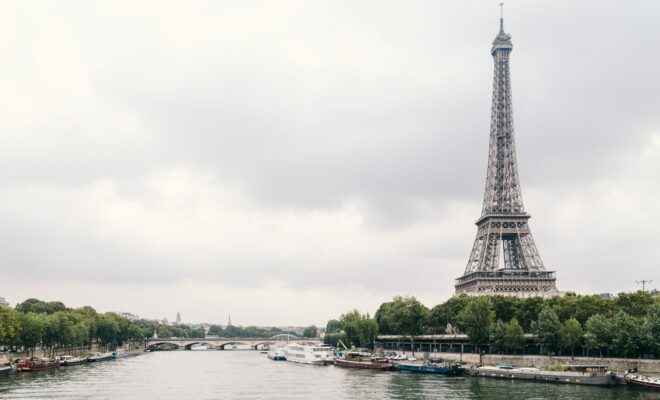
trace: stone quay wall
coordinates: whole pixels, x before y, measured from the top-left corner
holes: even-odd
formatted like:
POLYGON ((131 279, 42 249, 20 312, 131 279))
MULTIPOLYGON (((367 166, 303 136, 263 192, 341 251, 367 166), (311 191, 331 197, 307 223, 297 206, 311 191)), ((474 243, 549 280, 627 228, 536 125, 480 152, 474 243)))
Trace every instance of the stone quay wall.
MULTIPOLYGON (((484 365, 513 364, 520 367, 536 367, 541 368, 556 364, 569 365, 608 365, 610 370, 621 374, 628 369, 635 368, 642 374, 660 376, 660 359, 635 359, 613 358, 585 357, 555 356, 527 355, 513 355, 483 354, 482 361, 484 365)), ((449 358, 457 361, 461 360, 468 363, 479 364, 479 353, 455 353, 439 352, 437 353, 429 353, 430 358, 449 358)), ((415 352, 413 356, 420 358, 424 355, 420 352, 415 352)), ((409 355, 413 354, 409 352, 398 352, 409 355)))

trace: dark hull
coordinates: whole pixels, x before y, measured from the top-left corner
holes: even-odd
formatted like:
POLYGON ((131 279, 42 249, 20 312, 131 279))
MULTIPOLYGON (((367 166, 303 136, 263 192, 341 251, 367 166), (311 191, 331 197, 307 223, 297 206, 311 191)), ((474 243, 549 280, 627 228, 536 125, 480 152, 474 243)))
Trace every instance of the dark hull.
POLYGON ((459 366, 436 366, 432 365, 412 364, 395 364, 395 369, 401 371, 413 372, 418 373, 438 374, 447 375, 459 375, 463 373, 463 368, 459 366))
POLYGON ((473 376, 501 379, 519 380, 523 380, 548 383, 571 384, 606 386, 614 385, 616 379, 613 374, 596 374, 578 375, 554 373, 544 371, 534 372, 518 372, 510 370, 490 370, 470 369, 469 374, 473 376))
POLYGON ((111 360, 112 358, 112 356, 110 355, 105 357, 99 358, 88 358, 87 361, 90 362, 97 362, 111 360))
POLYGON ((624 377, 626 383, 632 387, 645 389, 660 390, 660 384, 656 384, 639 380, 632 378, 624 377))
POLYGON ((360 368, 364 369, 385 370, 392 370, 394 367, 393 363, 387 362, 358 361, 344 360, 339 358, 334 361, 335 365, 348 368, 360 368))
POLYGON ((88 361, 85 359, 82 360, 73 362, 63 362, 62 361, 61 366, 70 366, 75 365, 86 364, 88 361))
POLYGON ((60 366, 59 362, 50 362, 46 363, 42 363, 38 364, 34 363, 25 363, 19 364, 17 368, 17 372, 37 372, 57 368, 60 366))

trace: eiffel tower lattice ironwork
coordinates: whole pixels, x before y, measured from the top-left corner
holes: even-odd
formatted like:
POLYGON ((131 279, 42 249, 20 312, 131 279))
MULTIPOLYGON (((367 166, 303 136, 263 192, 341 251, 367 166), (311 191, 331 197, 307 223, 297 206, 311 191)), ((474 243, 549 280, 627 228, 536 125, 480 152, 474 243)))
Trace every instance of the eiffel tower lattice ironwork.
POLYGON ((456 294, 465 293, 471 295, 503 295, 523 297, 534 296, 548 297, 557 294, 554 271, 546 271, 535 244, 528 223, 530 216, 524 210, 519 181, 515 146, 509 62, 512 47, 511 36, 503 31, 503 18, 500 18, 500 30, 494 41, 491 51, 494 61, 494 74, 488 166, 483 205, 481 217, 476 223, 478 232, 463 276, 456 280, 456 294))

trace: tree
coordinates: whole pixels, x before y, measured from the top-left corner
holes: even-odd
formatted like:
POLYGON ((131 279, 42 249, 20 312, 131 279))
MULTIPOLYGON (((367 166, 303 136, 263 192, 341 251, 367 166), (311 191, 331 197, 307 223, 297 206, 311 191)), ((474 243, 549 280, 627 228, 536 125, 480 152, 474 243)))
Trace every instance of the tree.
POLYGON ((650 293, 639 291, 635 292, 627 293, 620 293, 614 300, 615 309, 618 311, 623 311, 631 316, 641 318, 645 316, 648 309, 654 304, 654 300, 650 293))
POLYGON ((555 296, 551 298, 547 301, 547 305, 551 307, 554 310, 558 317, 560 322, 565 321, 575 316, 577 307, 578 300, 577 296, 573 293, 569 293, 563 296, 555 296))
POLYGON ((105 347, 117 345, 119 343, 121 330, 119 324, 115 318, 116 314, 112 313, 105 313, 97 316, 97 324, 98 338, 101 345, 105 347))
POLYGON ((209 327, 208 335, 212 335, 217 336, 219 337, 223 335, 223 331, 221 327, 218 325, 213 325, 209 327))
POLYGON ((429 310, 414 297, 407 297, 395 296, 392 302, 383 304, 378 310, 376 320, 383 333, 417 335, 423 333, 426 327, 429 314, 429 310))
POLYGON ((157 334, 158 338, 170 338, 172 337, 172 333, 169 326, 165 325, 159 325, 157 330, 157 334))
POLYGON ((362 314, 357 310, 353 310, 341 315, 339 319, 344 330, 348 342, 347 345, 351 344, 357 347, 364 347, 373 348, 374 343, 374 339, 378 331, 378 325, 374 319, 370 318, 369 314, 362 314))
POLYGON ((429 317, 429 326, 439 333, 445 332, 449 324, 453 327, 457 328, 460 324, 458 317, 461 311, 466 307, 470 300, 470 297, 465 294, 449 298, 445 303, 437 305, 430 310, 429 317))
POLYGON ((541 311, 545 305, 543 298, 539 297, 532 297, 523 299, 520 303, 519 307, 515 314, 516 319, 519 321, 524 330, 528 332, 532 330, 532 323, 538 320, 539 315, 541 311))
POLYGON ((309 338, 313 338, 317 337, 317 328, 315 325, 311 325, 311 326, 306 327, 303 332, 303 336, 309 338))
POLYGON ((22 313, 26 313, 31 312, 39 314, 44 313, 48 314, 52 314, 58 311, 65 311, 66 308, 62 302, 57 301, 45 302, 34 298, 30 298, 21 303, 16 305, 15 310, 22 313))
POLYGON ((644 319, 643 328, 643 336, 645 345, 648 350, 653 353, 656 357, 660 357, 660 302, 656 301, 649 309, 644 319))
POLYGON ((575 317, 583 326, 590 317, 597 314, 608 315, 610 314, 611 306, 612 301, 606 299, 599 295, 589 295, 585 296, 579 296, 576 301, 575 313, 575 317))
POLYGON ((524 350, 525 339, 524 336, 524 332, 521 325, 518 322, 516 318, 512 318, 506 326, 505 335, 506 333, 506 345, 509 350, 514 353, 524 350))
POLYGON ((613 336, 612 347, 617 354, 624 357, 633 356, 637 355, 640 348, 643 344, 642 333, 639 320, 622 310, 620 310, 613 318, 612 322, 616 329, 613 336))
POLYGON ((18 339, 20 331, 20 323, 18 314, 10 308, 0 305, 0 345, 12 345, 16 343, 18 339))
POLYGON ((495 312, 495 318, 504 321, 509 321, 515 317, 516 313, 520 306, 521 301, 518 297, 504 296, 492 296, 491 299, 493 303, 493 308, 495 312))
POLYGON ((498 319, 496 322, 491 325, 490 332, 490 342, 493 351, 500 354, 506 351, 507 347, 507 324, 498 319))
POLYGON ((560 336, 562 345, 566 348, 570 349, 572 358, 574 355, 574 350, 575 346, 581 341, 584 334, 580 323, 576 318, 571 318, 566 320, 560 330, 560 336))
POLYGON ((609 348, 612 341, 614 328, 612 325, 611 320, 605 317, 601 314, 595 314, 590 317, 585 324, 585 343, 588 350, 597 349, 602 358, 604 349, 609 353, 609 348))
POLYGON ((327 322, 326 329, 326 334, 331 333, 338 332, 342 330, 342 327, 341 322, 335 319, 332 319, 327 322))
POLYGON ((44 314, 37 314, 32 312, 18 314, 20 315, 20 344, 28 351, 34 351, 34 349, 42 340, 46 322, 44 314))
POLYGON ((538 315, 538 319, 534 325, 534 329, 537 333, 538 341, 541 347, 542 353, 547 354, 556 352, 559 348, 560 341, 559 340, 559 332, 561 328, 561 324, 554 310, 547 305, 538 315))
POLYGON ((477 297, 470 300, 468 304, 460 313, 458 318, 468 336, 470 343, 480 348, 488 342, 489 337, 490 327, 493 322, 495 314, 493 310, 492 301, 487 297, 477 297))

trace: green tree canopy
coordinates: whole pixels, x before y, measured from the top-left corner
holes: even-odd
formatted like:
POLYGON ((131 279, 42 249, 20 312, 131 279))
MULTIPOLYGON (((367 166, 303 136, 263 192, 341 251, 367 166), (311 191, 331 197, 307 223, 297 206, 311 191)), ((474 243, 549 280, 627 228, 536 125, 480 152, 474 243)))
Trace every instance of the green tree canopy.
POLYGON ((534 329, 538 336, 538 341, 544 354, 550 354, 558 351, 560 347, 560 338, 559 333, 562 326, 556 313, 551 307, 547 306, 538 314, 538 319, 534 325, 534 329))
POLYGON ((492 301, 487 297, 477 297, 471 299, 467 306, 459 313, 459 321, 467 334, 470 342, 474 345, 480 347, 487 343, 489 338, 490 327, 494 320, 494 314, 492 301))
POLYGON ((577 344, 579 344, 583 337, 584 333, 580 323, 577 319, 571 318, 566 320, 560 330, 560 334, 561 342, 564 348, 570 349, 572 357, 574 354, 574 349, 577 344))
POLYGON ((306 327, 303 332, 303 336, 307 338, 313 338, 317 337, 317 328, 315 325, 311 325, 311 326, 306 327))

